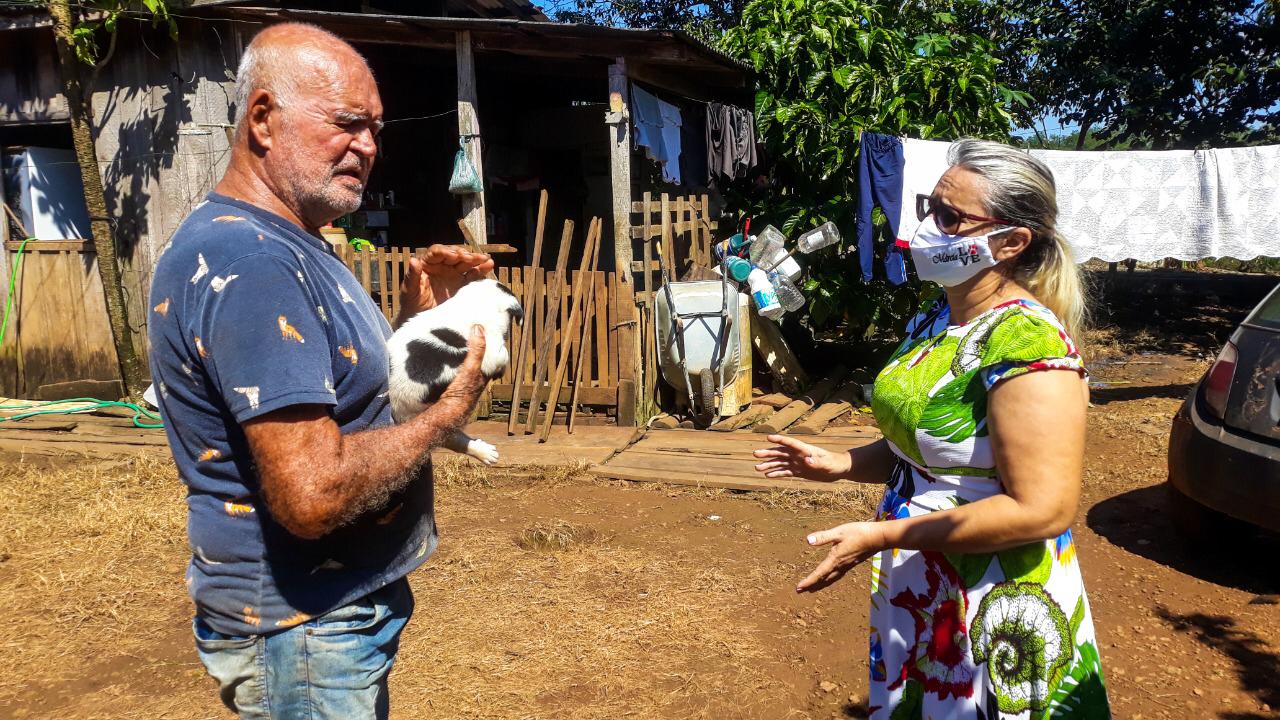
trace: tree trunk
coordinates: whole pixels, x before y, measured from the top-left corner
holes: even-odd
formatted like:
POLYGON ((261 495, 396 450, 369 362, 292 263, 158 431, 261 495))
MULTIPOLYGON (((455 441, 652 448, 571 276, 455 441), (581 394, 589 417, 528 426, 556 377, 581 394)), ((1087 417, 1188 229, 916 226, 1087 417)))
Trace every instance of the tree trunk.
POLYGON ((53 21, 56 48, 70 116, 74 147, 79 165, 104 296, 119 366, 119 370, 126 397, 136 400, 142 395, 144 380, 141 362, 135 350, 129 323, 114 239, 107 211, 92 129, 92 97, 86 94, 81 81, 81 70, 74 50, 72 32, 73 24, 69 0, 49 0, 49 11, 53 21))

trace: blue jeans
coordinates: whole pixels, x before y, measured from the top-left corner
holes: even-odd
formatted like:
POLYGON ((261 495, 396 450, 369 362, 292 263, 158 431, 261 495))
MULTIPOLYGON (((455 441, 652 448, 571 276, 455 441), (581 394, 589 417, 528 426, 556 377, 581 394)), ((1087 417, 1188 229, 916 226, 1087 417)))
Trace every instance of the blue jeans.
POLYGON ((303 718, 310 720, 386 718, 388 713, 387 679, 398 649, 399 637, 413 610, 413 598, 407 580, 402 578, 372 594, 295 627, 274 634, 242 637, 224 635, 213 630, 198 616, 192 622, 198 653, 209 674, 219 682, 221 699, 226 706, 244 719, 303 718))
MULTIPOLYGON (((859 259, 864 281, 870 282, 873 276, 874 242, 874 227, 872 221, 874 207, 878 204, 884 213, 894 238, 902 238, 909 229, 897 227, 900 221, 903 185, 904 155, 901 140, 896 137, 864 132, 861 137, 860 153, 857 165, 858 175, 858 197, 855 227, 859 259)), ((892 241, 886 249, 884 261, 887 279, 895 286, 906 282, 905 266, 902 248, 892 241)))

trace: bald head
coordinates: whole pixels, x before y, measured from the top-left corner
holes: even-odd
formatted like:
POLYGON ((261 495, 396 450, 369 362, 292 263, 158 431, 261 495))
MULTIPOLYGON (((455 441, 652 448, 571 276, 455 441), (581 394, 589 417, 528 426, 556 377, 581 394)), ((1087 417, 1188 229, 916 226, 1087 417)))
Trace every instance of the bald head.
POLYGON ((219 187, 255 199, 257 203, 312 230, 358 208, 377 152, 376 137, 382 126, 382 103, 368 63, 352 46, 325 30, 306 24, 288 23, 267 27, 256 36, 242 57, 237 80, 236 134, 227 173, 219 187))
POLYGON ((327 30, 306 23, 284 23, 270 26, 258 33, 242 55, 236 78, 236 109, 235 124, 239 127, 243 121, 253 92, 264 89, 273 96, 277 104, 283 107, 296 103, 300 88, 315 84, 318 75, 331 83, 342 67, 357 66, 373 77, 366 60, 353 46, 327 30))

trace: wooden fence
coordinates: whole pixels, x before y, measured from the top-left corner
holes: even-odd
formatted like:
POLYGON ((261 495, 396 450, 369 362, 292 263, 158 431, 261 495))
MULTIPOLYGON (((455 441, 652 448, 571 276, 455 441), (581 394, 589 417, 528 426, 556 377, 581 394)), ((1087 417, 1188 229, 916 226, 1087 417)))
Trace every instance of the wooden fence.
MULTIPOLYGON (((89 242, 76 241, 32 241, 27 243, 16 280, 12 309, 3 345, 0 349, 0 393, 6 397, 36 398, 42 386, 77 380, 119 381, 118 367, 93 245, 89 242)), ((17 261, 18 242, 6 242, 6 268, 12 268, 17 261)), ((7 297, 9 277, 5 274, 2 298, 7 297)))
MULTIPOLYGON (((578 395, 580 404, 599 407, 625 425, 634 424, 637 370, 636 303, 633 285, 619 284, 615 273, 598 271, 590 274, 597 298, 582 357, 582 381, 578 395)), ((553 271, 525 266, 497 269, 497 279, 522 298, 529 282, 534 284, 534 307, 525 309, 525 323, 534 323, 532 347, 540 348, 549 343, 553 345, 552 363, 559 354, 572 305, 572 288, 579 275, 579 271, 570 271, 569 276, 561 278, 559 320, 555 333, 544 328, 548 291, 554 284, 553 271)), ((338 253, 389 320, 398 313, 400 283, 409 259, 417 251, 407 248, 389 248, 356 252, 341 248, 338 253)), ((530 398, 536 352, 530 354, 523 368, 509 367, 504 375, 490 386, 490 399, 500 403, 510 403, 516 376, 521 377, 524 384, 522 399, 530 398)), ((573 363, 581 336, 567 338, 570 345, 568 377, 575 377, 578 369, 573 363)), ((518 330, 514 327, 507 340, 509 351, 514 359, 518 330)), ((544 400, 549 393, 549 385, 545 380, 538 396, 544 400)), ((566 387, 559 397, 566 403, 572 389, 566 387)))
MULTIPOLYGON (((710 269, 715 265, 712 248, 720 238, 716 236, 718 221, 712 219, 708 196, 671 197, 664 193, 656 197, 649 193, 644 193, 641 201, 632 202, 632 238, 641 244, 640 260, 632 263, 633 273, 639 273, 637 288, 639 348, 643 368, 640 377, 639 392, 640 416, 645 420, 659 411, 674 409, 670 407, 663 408, 659 395, 663 387, 660 377, 652 301, 653 294, 662 283, 661 267, 664 263, 671 281, 717 278, 710 269)), ((667 402, 684 405, 684 398, 673 394, 667 402)))

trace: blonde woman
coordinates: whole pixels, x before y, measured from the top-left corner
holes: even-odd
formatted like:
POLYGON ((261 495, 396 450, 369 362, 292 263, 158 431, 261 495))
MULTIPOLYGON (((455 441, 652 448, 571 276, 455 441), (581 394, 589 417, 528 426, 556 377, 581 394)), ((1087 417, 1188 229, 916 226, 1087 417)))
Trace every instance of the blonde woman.
POLYGON ((840 455, 777 434, 769 439, 777 446, 756 451, 757 469, 768 476, 889 483, 875 522, 854 522, 809 535, 809 545, 831 547, 829 555, 796 587, 799 592, 821 591, 862 561, 871 559, 870 716, 877 719, 954 718, 1110 718, 1092 620, 1069 527, 1076 514, 1081 487, 1088 391, 1083 363, 1071 336, 1079 330, 1085 310, 1079 272, 1055 226, 1057 211, 1054 181, 1048 168, 1025 153, 999 143, 965 140, 951 146, 951 165, 930 195, 918 198, 919 227, 909 246, 917 273, 945 290, 908 324, 906 338, 876 380, 872 407, 885 439, 840 455))

